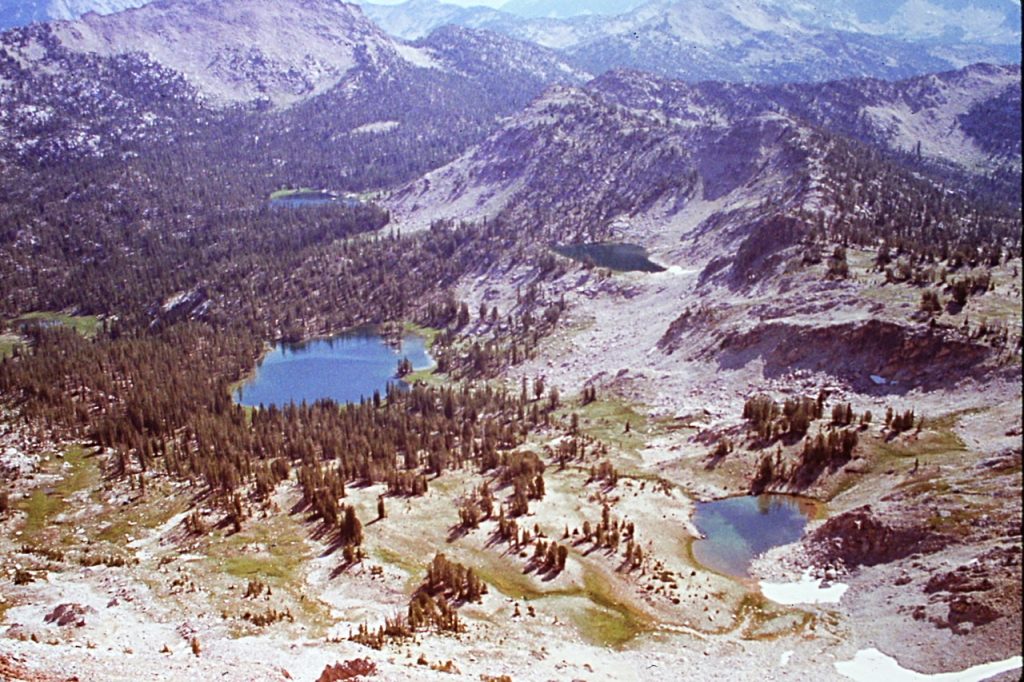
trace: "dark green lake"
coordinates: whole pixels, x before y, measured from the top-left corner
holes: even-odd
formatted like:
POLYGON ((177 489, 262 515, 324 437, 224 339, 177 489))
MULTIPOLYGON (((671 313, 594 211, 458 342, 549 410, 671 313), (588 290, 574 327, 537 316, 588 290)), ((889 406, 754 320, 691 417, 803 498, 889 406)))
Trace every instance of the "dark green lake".
POLYGON ((625 272, 631 271, 646 272, 663 272, 665 268, 649 260, 646 249, 640 245, 627 243, 600 242, 596 243, 581 243, 562 245, 553 245, 552 249, 561 255, 583 262, 591 262, 597 266, 625 272))
POLYGON ((736 497, 698 503, 694 523, 705 538, 693 542, 693 557, 701 564, 718 572, 737 577, 746 577, 752 559, 771 548, 796 541, 802 536, 807 520, 815 514, 815 503, 806 499, 785 495, 761 495, 736 497))
POLYGON ((401 358, 408 357, 416 370, 429 368, 432 362, 427 352, 425 338, 413 335, 404 335, 399 348, 389 345, 373 328, 362 328, 330 339, 316 340, 300 344, 278 344, 262 359, 253 376, 233 395, 238 403, 249 406, 285 405, 305 401, 310 403, 323 398, 330 398, 342 403, 357 402, 362 398, 371 398, 375 390, 384 393, 388 383, 400 383, 396 376, 397 364, 401 358))

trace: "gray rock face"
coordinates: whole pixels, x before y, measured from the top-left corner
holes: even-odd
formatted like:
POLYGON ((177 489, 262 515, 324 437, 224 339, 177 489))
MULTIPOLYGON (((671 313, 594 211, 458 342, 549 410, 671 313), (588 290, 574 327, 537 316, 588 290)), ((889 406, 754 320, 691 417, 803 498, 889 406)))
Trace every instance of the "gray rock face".
POLYGON ((62 627, 74 625, 76 627, 84 627, 86 624, 86 616, 91 613, 95 613, 95 610, 90 607, 75 603, 66 603, 58 606, 50 613, 44 617, 44 622, 62 627))

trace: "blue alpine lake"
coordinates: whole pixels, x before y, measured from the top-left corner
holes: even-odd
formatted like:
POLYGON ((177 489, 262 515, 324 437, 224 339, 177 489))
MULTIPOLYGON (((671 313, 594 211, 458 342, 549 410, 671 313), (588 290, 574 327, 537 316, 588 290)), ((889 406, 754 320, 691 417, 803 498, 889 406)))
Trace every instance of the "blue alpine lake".
POLYGON ((705 538, 693 541, 693 557, 707 568, 735 577, 747 577, 751 560, 771 548, 793 542, 800 538, 808 519, 814 515, 816 506, 813 501, 793 496, 768 494, 756 496, 743 496, 698 503, 693 523, 705 538))
POLYGON ((277 344, 262 359, 251 378, 234 393, 235 401, 246 406, 281 406, 304 401, 310 403, 323 398, 333 399, 340 403, 359 402, 361 398, 370 398, 375 391, 385 392, 388 383, 400 383, 396 375, 398 362, 407 356, 415 369, 424 369, 433 365, 423 337, 406 334, 397 347, 385 341, 374 328, 362 328, 328 339, 314 340, 299 344, 277 344))

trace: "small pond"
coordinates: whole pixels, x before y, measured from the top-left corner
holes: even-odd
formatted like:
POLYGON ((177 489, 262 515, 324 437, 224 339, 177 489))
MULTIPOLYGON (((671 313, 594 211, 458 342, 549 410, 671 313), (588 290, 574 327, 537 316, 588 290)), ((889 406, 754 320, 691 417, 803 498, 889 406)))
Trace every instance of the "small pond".
POLYGON ((665 268, 649 260, 646 249, 640 245, 627 243, 599 242, 595 243, 581 243, 562 245, 553 245, 552 249, 561 255, 583 262, 591 262, 597 266, 625 272, 631 271, 646 272, 663 272, 665 268))
POLYGON ((323 206, 335 206, 356 207, 361 205, 360 201, 354 198, 337 196, 329 192, 313 190, 298 191, 278 194, 270 198, 269 203, 270 207, 299 208, 323 206))
POLYGON ((377 389, 383 394, 388 383, 399 383, 396 374, 398 361, 407 356, 415 369, 425 369, 433 364, 427 352, 425 338, 409 334, 404 336, 399 347, 387 343, 374 328, 356 329, 330 339, 315 340, 299 344, 279 344, 266 354, 249 380, 234 393, 237 403, 248 406, 286 405, 303 401, 310 403, 322 398, 330 398, 342 403, 357 402, 362 398, 370 398, 377 389))
POLYGON ((760 495, 735 497, 698 503, 694 520, 695 525, 705 538, 693 542, 693 556, 699 563, 713 570, 736 577, 747 577, 751 560, 771 548, 796 541, 802 536, 807 520, 815 515, 818 504, 805 498, 785 495, 760 495))

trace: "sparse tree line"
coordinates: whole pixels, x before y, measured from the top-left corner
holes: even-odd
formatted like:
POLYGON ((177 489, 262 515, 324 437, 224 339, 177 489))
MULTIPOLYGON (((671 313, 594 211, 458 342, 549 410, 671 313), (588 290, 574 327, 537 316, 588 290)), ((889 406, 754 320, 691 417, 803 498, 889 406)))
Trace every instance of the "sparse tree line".
POLYGON ((813 227, 812 234, 834 241, 879 249, 878 267, 884 268, 904 256, 912 269, 943 263, 951 272, 963 267, 993 266, 1008 259, 1021 257, 1021 219, 1019 205, 980 202, 939 184, 916 178, 883 158, 878 152, 855 146, 838 138, 831 138, 828 153, 829 166, 844 169, 845 177, 837 177, 829 184, 831 209, 827 216, 823 211, 806 217, 813 227))
MULTIPOLYGON (((822 253, 827 251, 826 277, 841 279, 851 275, 845 247, 853 245, 876 250, 873 269, 884 274, 887 284, 907 283, 923 287, 919 306, 920 314, 928 319, 945 310, 957 315, 971 297, 993 289, 991 270, 1021 256, 1021 216, 1019 202, 982 199, 956 185, 946 187, 942 183, 915 177, 881 154, 835 137, 830 138, 826 162, 841 170, 825 183, 829 207, 800 213, 799 218, 805 226, 803 264, 816 264, 826 260, 822 253)), ((950 327, 998 348, 1020 349, 1020 335, 1014 342, 1004 325, 985 326, 980 330, 950 327)))
POLYGON ((425 578, 410 599, 406 614, 398 613, 386 619, 384 625, 374 629, 362 623, 349 635, 350 640, 379 650, 389 641, 400 641, 413 636, 415 632, 426 629, 441 632, 458 633, 466 629, 458 614, 457 607, 468 602, 479 602, 488 591, 488 587, 473 569, 451 560, 441 553, 437 553, 428 566, 425 578))
POLYGON ((553 331, 566 305, 563 297, 552 301, 544 296, 540 284, 545 279, 559 276, 565 272, 562 268, 547 269, 540 267, 534 271, 533 280, 524 288, 518 287, 515 308, 501 315, 495 306, 489 309, 483 303, 474 319, 465 303, 458 304, 450 294, 446 299, 428 307, 422 319, 432 326, 444 328, 436 338, 432 353, 437 363, 437 370, 456 379, 492 378, 499 375, 503 370, 534 358, 538 344, 553 331))
MULTIPOLYGON (((781 443, 774 451, 765 453, 759 458, 750 486, 752 493, 759 493, 772 486, 784 483, 801 488, 813 484, 825 470, 834 470, 850 461, 859 442, 859 433, 867 429, 874 419, 870 410, 857 415, 849 402, 834 403, 829 411, 827 423, 820 425, 813 437, 808 430, 814 423, 825 418, 826 393, 820 391, 816 398, 805 396, 788 398, 781 403, 762 393, 745 400, 743 415, 758 447, 770 446, 780 439, 792 444, 801 444, 794 458, 785 458, 781 443)), ((911 409, 899 412, 888 406, 884 419, 884 427, 890 437, 923 426, 923 420, 911 409)), ((732 442, 723 438, 712 454, 712 459, 720 459, 733 450, 732 442)))

